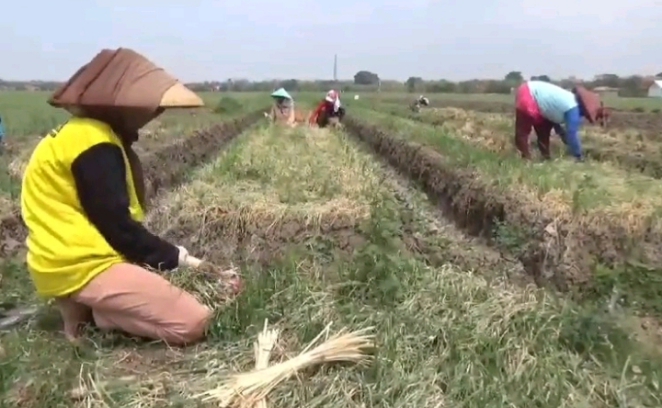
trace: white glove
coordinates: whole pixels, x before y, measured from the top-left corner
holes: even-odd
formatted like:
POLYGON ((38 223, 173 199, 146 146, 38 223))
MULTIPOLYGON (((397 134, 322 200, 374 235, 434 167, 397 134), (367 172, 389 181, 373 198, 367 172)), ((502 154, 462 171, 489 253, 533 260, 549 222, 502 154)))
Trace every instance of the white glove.
POLYGON ((179 258, 178 256, 179 262, 179 266, 188 266, 188 258, 189 254, 187 250, 182 246, 177 246, 177 247, 179 251, 179 258))

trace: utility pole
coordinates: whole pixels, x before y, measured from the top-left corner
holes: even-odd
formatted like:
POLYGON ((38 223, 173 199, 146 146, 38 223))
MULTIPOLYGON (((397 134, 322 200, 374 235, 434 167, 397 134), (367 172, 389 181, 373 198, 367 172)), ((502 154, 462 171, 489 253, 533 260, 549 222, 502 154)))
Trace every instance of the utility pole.
POLYGON ((337 82, 337 54, 334 55, 334 59, 333 76, 334 82, 337 82))

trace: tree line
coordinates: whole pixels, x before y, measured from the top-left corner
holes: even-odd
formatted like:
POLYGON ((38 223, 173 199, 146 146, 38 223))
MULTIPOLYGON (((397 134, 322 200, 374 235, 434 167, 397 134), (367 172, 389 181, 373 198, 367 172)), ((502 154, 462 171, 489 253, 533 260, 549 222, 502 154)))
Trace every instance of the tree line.
MULTIPOLYGON (((437 80, 426 80, 420 77, 412 76, 405 81, 383 80, 374 72, 362 70, 354 75, 353 79, 340 81, 322 80, 309 81, 293 79, 280 80, 252 81, 245 79, 230 79, 223 81, 210 81, 190 83, 185 84, 194 91, 203 92, 207 91, 236 92, 267 92, 282 87, 291 92, 322 92, 332 89, 339 89, 344 92, 389 92, 432 93, 483 93, 506 94, 511 93, 512 89, 528 78, 552 82, 569 89, 580 82, 589 89, 600 87, 616 88, 621 97, 639 97, 646 96, 649 87, 655 79, 662 79, 662 72, 652 76, 635 75, 623 77, 613 74, 601 74, 588 81, 575 78, 551 78, 547 75, 543 74, 525 78, 520 71, 511 71, 501 79, 477 79, 461 81, 437 80)), ((61 82, 47 81, 0 81, 0 90, 17 90, 52 91, 62 84, 61 82)))
POLYGON ((476 79, 463 81, 435 80, 426 80, 420 77, 410 77, 404 82, 380 79, 379 75, 370 71, 362 70, 355 74, 353 80, 331 81, 327 80, 305 81, 295 79, 266 81, 232 80, 221 82, 210 82, 187 84, 196 91, 216 90, 221 91, 246 92, 253 91, 268 91, 281 87, 292 92, 321 92, 331 89, 339 89, 344 92, 374 92, 378 91, 387 92, 434 93, 482 93, 509 94, 517 86, 527 79, 548 81, 569 89, 580 83, 590 89, 601 87, 615 88, 620 96, 627 97, 642 97, 647 95, 648 89, 655 79, 662 79, 662 71, 654 76, 647 76, 635 75, 622 77, 615 74, 600 74, 589 80, 582 80, 574 77, 556 79, 544 74, 524 78, 521 72, 513 71, 508 73, 501 79, 476 79))

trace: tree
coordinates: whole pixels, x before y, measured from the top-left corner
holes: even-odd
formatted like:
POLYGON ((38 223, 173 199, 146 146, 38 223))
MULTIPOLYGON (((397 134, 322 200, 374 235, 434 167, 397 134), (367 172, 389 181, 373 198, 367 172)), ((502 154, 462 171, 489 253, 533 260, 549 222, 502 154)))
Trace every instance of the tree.
POLYGON ((636 97, 645 96, 647 92, 647 87, 644 83, 643 77, 637 75, 633 75, 625 78, 621 78, 619 82, 619 94, 625 96, 629 96, 636 97))
POLYGON ((522 82, 524 79, 521 72, 519 71, 511 71, 505 76, 505 80, 507 81, 516 82, 522 82))
POLYGON ((657 74, 654 76, 657 78, 662 78, 662 72, 661 72, 657 74))
POLYGON ((456 84, 452 82, 444 80, 440 80, 442 81, 438 81, 430 82, 426 83, 424 88, 426 92, 431 93, 454 93, 457 91, 456 84))
POLYGON ((423 79, 420 77, 409 77, 405 83, 408 92, 412 93, 416 91, 417 86, 423 83, 423 79))
POLYGON ((285 80, 280 83, 280 87, 282 87, 286 90, 291 92, 295 92, 299 90, 299 84, 298 80, 294 79, 288 79, 290 80, 285 80))
POLYGON ((620 86, 620 77, 615 74, 602 74, 596 76, 594 80, 594 86, 604 86, 608 87, 617 88, 620 86))
POLYGON ((377 85, 379 82, 379 76, 376 74, 369 71, 362 70, 358 72, 354 75, 354 84, 359 85, 377 85))
POLYGON ((496 94, 510 94, 511 90, 511 86, 508 82, 491 80, 487 82, 484 91, 485 93, 496 94))
POLYGON ((549 76, 545 75, 541 75, 539 76, 533 76, 532 75, 531 80, 535 80, 547 82, 552 82, 549 76))

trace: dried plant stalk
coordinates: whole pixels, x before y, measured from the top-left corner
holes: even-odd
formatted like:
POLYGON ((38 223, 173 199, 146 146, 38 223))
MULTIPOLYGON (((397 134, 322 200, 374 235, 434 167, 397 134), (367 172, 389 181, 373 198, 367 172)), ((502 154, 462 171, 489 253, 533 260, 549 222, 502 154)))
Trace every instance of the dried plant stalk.
POLYGON ((231 376, 218 387, 195 396, 206 402, 213 401, 217 402, 219 407, 230 407, 238 402, 243 406, 250 406, 264 397, 278 385, 302 370, 318 364, 330 362, 353 362, 359 364, 364 363, 371 358, 364 351, 374 347, 374 335, 367 333, 373 329, 368 328, 353 332, 349 332, 344 328, 321 344, 311 349, 312 345, 328 333, 329 325, 325 330, 317 336, 301 354, 289 360, 258 370, 231 376))
MULTIPOLYGON (((275 345, 279 334, 278 330, 274 329, 267 330, 268 321, 266 318, 263 330, 258 336, 258 340, 254 344, 254 348, 256 364, 255 367, 257 371, 268 367, 272 349, 275 345)), ((263 397, 255 402, 252 408, 268 408, 266 398, 263 397)))

